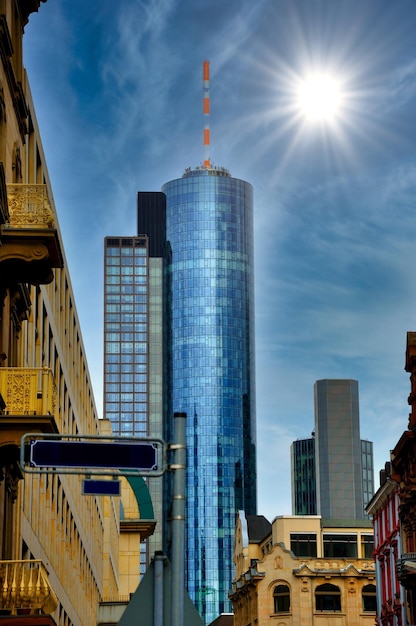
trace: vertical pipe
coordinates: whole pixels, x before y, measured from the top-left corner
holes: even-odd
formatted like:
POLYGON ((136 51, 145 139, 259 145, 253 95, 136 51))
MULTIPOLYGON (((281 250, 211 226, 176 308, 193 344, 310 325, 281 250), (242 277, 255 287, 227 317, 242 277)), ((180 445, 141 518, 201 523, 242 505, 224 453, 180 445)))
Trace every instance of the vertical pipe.
POLYGON ((180 412, 174 412, 174 421, 175 443, 169 447, 175 451, 174 463, 169 467, 174 471, 173 488, 173 497, 171 522, 172 536, 172 573, 171 606, 171 626, 184 626, 184 605, 185 577, 184 573, 185 563, 184 553, 185 543, 185 499, 186 477, 186 413, 180 412))
POLYGON ((206 117, 206 122, 204 128, 204 167, 208 169, 211 165, 210 160, 210 129, 209 125, 210 105, 210 76, 209 61, 203 61, 203 112, 206 117))
POLYGON ((164 592, 163 575, 165 557, 162 552, 156 552, 154 559, 154 595, 153 626, 163 626, 164 600, 164 592))

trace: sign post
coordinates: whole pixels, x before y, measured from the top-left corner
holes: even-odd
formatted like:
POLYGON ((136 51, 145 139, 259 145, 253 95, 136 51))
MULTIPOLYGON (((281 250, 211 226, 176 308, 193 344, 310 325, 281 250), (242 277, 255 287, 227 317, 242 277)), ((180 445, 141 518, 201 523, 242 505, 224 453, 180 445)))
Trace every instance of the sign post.
POLYGON ((30 473, 72 473, 79 474, 120 475, 161 476, 165 470, 165 445, 163 441, 146 439, 133 439, 122 437, 108 437, 57 435, 43 435, 33 433, 24 435, 21 447, 21 465, 23 470, 30 473))

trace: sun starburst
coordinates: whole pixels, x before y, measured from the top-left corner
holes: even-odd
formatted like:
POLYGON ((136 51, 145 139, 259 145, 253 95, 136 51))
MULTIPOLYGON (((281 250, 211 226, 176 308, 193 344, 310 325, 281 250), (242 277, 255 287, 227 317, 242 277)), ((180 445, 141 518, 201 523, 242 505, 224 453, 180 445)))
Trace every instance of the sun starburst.
POLYGON ((306 117, 309 121, 329 122, 334 121, 340 114, 342 110, 343 100, 343 94, 340 80, 329 74, 319 73, 315 73, 307 76, 299 81, 296 94, 295 103, 301 115, 306 117))

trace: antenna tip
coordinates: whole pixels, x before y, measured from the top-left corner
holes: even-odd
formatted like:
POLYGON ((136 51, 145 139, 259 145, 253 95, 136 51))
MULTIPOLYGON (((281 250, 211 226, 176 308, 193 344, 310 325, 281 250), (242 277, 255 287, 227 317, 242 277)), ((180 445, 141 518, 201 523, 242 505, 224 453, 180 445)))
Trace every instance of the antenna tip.
POLYGON ((210 65, 208 60, 205 60, 203 63, 203 80, 209 80, 210 78, 210 65))

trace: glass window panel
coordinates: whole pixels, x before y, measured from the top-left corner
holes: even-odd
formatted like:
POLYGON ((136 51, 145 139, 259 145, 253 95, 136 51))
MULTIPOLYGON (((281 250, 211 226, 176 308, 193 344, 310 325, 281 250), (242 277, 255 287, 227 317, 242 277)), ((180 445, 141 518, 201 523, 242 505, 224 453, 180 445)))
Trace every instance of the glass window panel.
POLYGON ((289 612, 290 608, 290 591, 287 585, 282 584, 276 586, 273 592, 274 604, 274 613, 289 612))
POLYGON ((357 545, 357 535, 328 534, 323 534, 324 553, 324 557, 350 557, 357 558, 358 554, 357 545))

